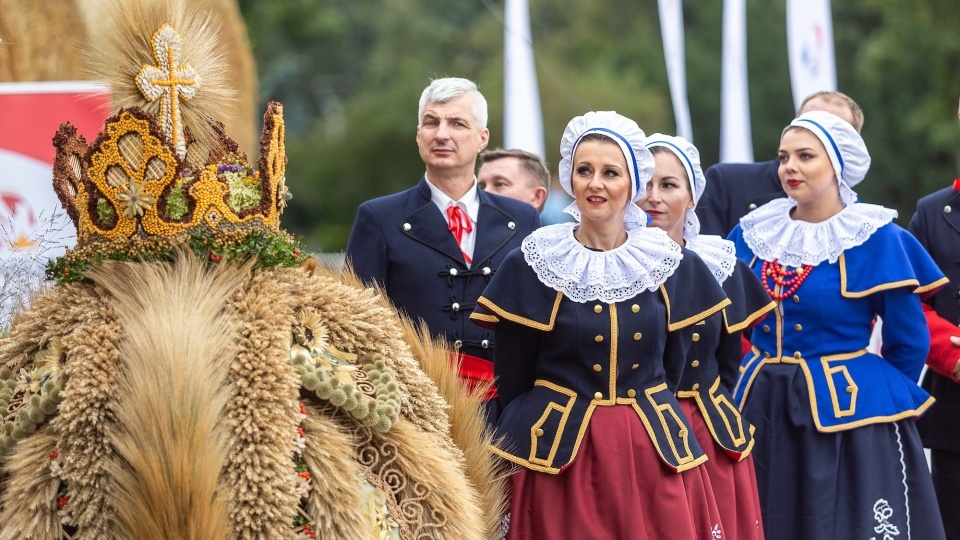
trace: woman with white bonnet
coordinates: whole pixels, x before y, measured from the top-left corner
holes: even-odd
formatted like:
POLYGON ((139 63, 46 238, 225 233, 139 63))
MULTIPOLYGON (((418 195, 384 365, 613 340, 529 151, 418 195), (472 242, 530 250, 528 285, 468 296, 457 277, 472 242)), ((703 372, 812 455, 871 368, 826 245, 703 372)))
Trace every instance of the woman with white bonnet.
POLYGON ((747 261, 777 305, 772 316, 752 332, 753 349, 744 357, 734 394, 745 418, 756 426, 754 455, 765 533, 772 539, 911 538, 933 540, 945 538, 933 489, 914 419, 929 407, 933 400, 917 383, 930 342, 920 300, 947 282, 930 257, 911 235, 892 222, 896 211, 858 201, 853 188, 865 177, 871 161, 862 138, 850 124, 828 112, 814 111, 798 116, 781 134, 779 176, 788 197, 770 202, 745 216, 731 234, 741 260, 747 261), (871 331, 876 316, 883 318, 881 357, 866 351, 871 331))
POLYGON ((753 446, 754 427, 743 420, 733 402, 729 389, 735 384, 742 353, 741 332, 764 318, 775 305, 749 267, 737 258, 733 243, 718 236, 700 234, 700 224, 694 210, 705 189, 706 180, 703 174, 697 147, 683 138, 655 133, 648 138, 646 146, 654 155, 655 170, 638 205, 650 218, 649 226, 663 229, 673 241, 699 255, 723 289, 731 304, 724 308, 722 317, 711 317, 697 325, 677 393, 681 407, 709 459, 704 465, 716 499, 726 537, 741 540, 763 539, 761 515, 753 462, 750 456, 753 446))
POLYGON ((505 520, 508 539, 603 538, 660 539, 713 539, 724 532, 709 483, 700 466, 707 459, 674 395, 697 322, 717 313, 729 304, 716 280, 695 254, 683 249, 661 230, 645 228, 646 218, 636 205, 653 171, 653 157, 645 147, 646 137, 634 121, 613 112, 591 112, 569 121, 561 142, 560 182, 575 201, 566 210, 578 221, 539 228, 510 253, 478 301, 472 320, 496 329, 498 343, 494 358, 494 371, 503 411, 497 426, 496 454, 518 466, 510 479, 512 494, 505 520))

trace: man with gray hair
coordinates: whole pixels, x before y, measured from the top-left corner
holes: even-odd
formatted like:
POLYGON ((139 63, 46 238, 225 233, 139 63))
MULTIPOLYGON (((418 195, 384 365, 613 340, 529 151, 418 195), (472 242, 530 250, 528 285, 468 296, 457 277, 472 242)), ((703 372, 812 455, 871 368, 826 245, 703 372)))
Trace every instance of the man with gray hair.
MULTIPOLYGON (((381 286, 395 306, 413 318, 424 320, 433 336, 448 343, 460 364, 460 375, 471 387, 480 382, 492 381, 493 333, 470 322, 469 317, 478 298, 506 255, 540 224, 538 212, 530 205, 478 189, 474 172, 478 154, 486 147, 489 137, 486 100, 472 81, 460 78, 434 79, 420 97, 416 141, 426 170, 418 185, 404 191, 365 202, 359 207, 345 254, 358 276, 368 284, 381 286)), ((499 412, 494 390, 483 396, 488 404, 488 420, 494 422, 499 412)))

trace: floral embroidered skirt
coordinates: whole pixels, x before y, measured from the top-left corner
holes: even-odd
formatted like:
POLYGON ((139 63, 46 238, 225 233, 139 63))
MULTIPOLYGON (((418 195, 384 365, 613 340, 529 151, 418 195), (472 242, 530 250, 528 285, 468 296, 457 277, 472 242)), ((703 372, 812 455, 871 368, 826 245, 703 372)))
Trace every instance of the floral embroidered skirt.
POLYGON ((847 539, 905 540, 909 539, 940 540, 945 538, 932 482, 914 420, 906 419, 891 423, 872 424, 835 433, 820 433, 813 422, 806 380, 799 365, 777 364, 762 367, 743 407, 743 416, 756 427, 753 456, 766 537, 771 539, 824 540, 847 539))
POLYGON ((709 478, 720 515, 723 538, 741 540, 763 540, 762 520, 754 466, 752 455, 736 463, 714 442, 707 424, 695 400, 691 398, 678 399, 683 412, 690 423, 696 438, 708 456, 708 461, 701 466, 709 478))
POLYGON ((673 539, 710 540, 723 538, 719 515, 711 486, 702 466, 680 473, 673 472, 661 461, 637 414, 628 406, 596 407, 577 456, 573 463, 559 474, 553 475, 521 468, 511 476, 511 499, 505 523, 509 527, 505 537, 510 540, 613 539, 649 540, 673 539))

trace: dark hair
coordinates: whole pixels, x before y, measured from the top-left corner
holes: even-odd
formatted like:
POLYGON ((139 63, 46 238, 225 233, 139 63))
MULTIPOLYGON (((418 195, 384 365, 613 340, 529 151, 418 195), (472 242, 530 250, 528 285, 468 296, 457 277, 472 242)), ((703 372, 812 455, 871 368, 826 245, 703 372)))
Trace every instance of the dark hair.
POLYGON ((499 148, 491 150, 486 150, 479 155, 480 164, 482 164, 505 158, 514 158, 518 159, 525 170, 531 174, 534 179, 543 187, 549 190, 550 186, 550 174, 547 165, 535 154, 521 150, 515 149, 506 149, 499 148))

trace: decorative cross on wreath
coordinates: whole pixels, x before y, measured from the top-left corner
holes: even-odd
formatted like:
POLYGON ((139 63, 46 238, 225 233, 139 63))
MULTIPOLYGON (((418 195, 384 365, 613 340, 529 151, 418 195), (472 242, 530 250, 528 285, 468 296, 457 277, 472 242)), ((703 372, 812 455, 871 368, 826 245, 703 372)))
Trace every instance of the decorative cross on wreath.
POLYGON ((160 108, 158 116, 163 124, 164 131, 170 137, 178 155, 182 158, 186 155, 186 144, 180 112, 180 100, 188 101, 195 96, 201 81, 195 69, 188 64, 177 64, 182 52, 182 39, 172 27, 165 24, 154 34, 152 39, 154 55, 157 66, 144 65, 136 77, 136 85, 144 97, 151 102, 160 99, 160 108))

